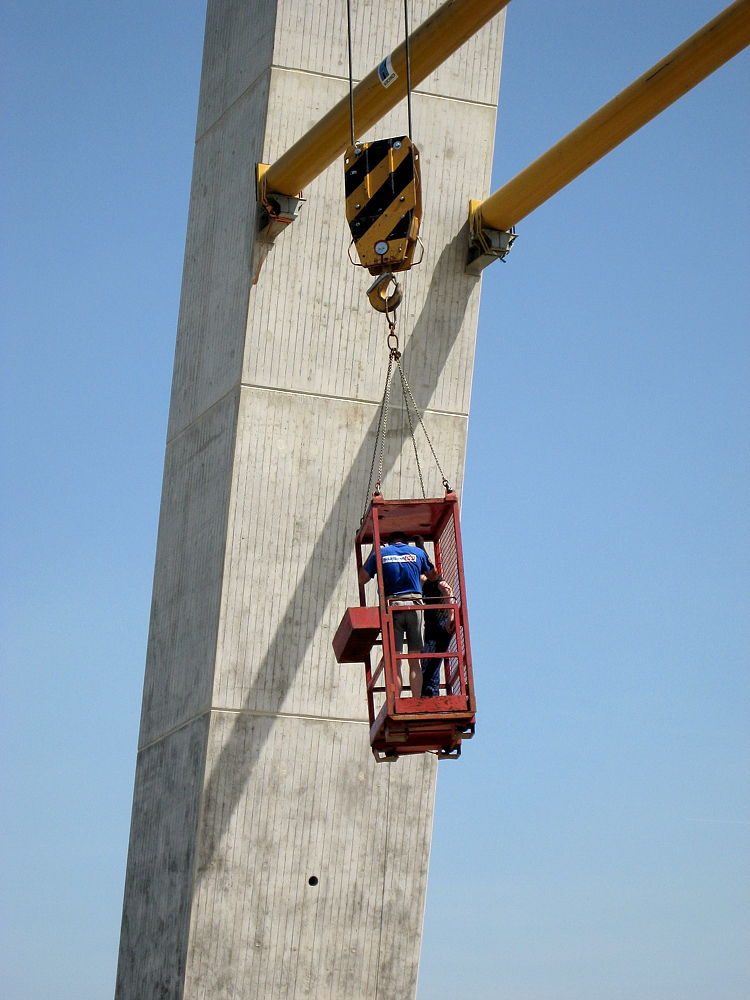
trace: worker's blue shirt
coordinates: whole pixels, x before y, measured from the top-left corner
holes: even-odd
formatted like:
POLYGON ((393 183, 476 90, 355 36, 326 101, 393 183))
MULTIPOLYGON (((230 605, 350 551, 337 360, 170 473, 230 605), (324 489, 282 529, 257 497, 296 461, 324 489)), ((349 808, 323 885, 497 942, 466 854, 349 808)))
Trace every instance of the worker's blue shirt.
MULTIPOLYGON (((432 568, 429 560, 423 549, 399 542, 381 547, 385 595, 392 596, 408 593, 422 593, 421 574, 427 574, 432 568)), ((366 572, 372 577, 376 575, 376 555, 374 550, 365 565, 366 572)))

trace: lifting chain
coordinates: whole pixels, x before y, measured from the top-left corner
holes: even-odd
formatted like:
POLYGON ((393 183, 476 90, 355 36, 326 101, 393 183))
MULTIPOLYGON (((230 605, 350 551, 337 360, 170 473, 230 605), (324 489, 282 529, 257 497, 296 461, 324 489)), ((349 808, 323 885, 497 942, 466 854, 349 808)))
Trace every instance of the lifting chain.
POLYGON ((424 482, 412 416, 412 409, 421 427, 441 477, 442 484, 447 494, 452 489, 444 474, 433 445, 423 421, 401 363, 402 355, 399 348, 399 339, 396 333, 396 314, 395 309, 391 313, 386 309, 386 318, 388 326, 387 344, 389 351, 389 358, 383 394, 381 402, 362 521, 372 497, 381 495, 382 485, 385 443, 387 430, 394 363, 398 370, 404 402, 421 489, 422 497, 426 497, 424 482), (371 494, 376 459, 378 464, 377 478, 371 494))
POLYGON ((398 337, 395 331, 396 321, 396 312, 394 308, 392 319, 386 312, 386 317, 389 329, 387 340, 387 345, 390 352, 391 360, 399 360, 401 356, 399 349, 399 342, 398 337))

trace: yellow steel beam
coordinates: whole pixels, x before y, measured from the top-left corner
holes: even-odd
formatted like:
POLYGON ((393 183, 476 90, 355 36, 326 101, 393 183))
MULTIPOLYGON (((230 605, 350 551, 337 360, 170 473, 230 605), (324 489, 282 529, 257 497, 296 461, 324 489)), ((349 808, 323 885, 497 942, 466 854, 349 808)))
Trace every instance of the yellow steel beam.
POLYGON ((736 1, 516 176, 472 211, 472 229, 508 230, 597 161, 723 64, 750 44, 750 0, 736 1))
MULTIPOLYGON (((419 84, 508 4, 510 0, 448 0, 410 35, 410 73, 412 88, 419 84)), ((266 190, 280 194, 295 195, 341 155, 350 143, 350 108, 348 94, 264 173, 266 190)), ((398 78, 386 88, 381 82, 376 67, 354 89, 354 108, 355 136, 360 137, 406 96, 406 67, 405 42, 391 54, 391 64, 398 78)))

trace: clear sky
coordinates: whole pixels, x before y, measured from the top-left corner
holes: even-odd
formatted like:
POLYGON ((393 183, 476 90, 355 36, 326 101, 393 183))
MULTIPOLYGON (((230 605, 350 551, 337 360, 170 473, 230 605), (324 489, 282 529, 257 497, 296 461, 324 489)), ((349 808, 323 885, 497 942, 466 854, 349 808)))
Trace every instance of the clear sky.
MULTIPOLYGON (((484 273, 463 507, 480 714, 478 734, 458 764, 441 764, 418 1000, 747 1000, 750 856, 748 622, 748 429, 750 56, 733 60, 527 220, 508 262, 484 273)), ((2 768, 0 772, 0 996, 5 1000, 96 1000, 113 994, 166 425, 191 169, 205 2, 7 0, 4 7, 2 389, 2 768)), ((612 3, 513 0, 508 13, 494 172, 501 184, 715 14, 722 0, 612 3)))

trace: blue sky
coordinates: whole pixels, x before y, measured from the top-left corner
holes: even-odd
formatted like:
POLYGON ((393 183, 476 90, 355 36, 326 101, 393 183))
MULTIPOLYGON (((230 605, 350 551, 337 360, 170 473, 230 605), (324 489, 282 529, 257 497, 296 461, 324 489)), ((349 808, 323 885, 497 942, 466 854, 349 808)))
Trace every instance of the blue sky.
MULTIPOLYGON (((746 942, 749 920, 748 687, 748 176, 750 59, 745 51, 521 224, 510 260, 484 273, 463 508, 480 713, 479 733, 458 764, 441 764, 418 1000, 582 1000, 744 999, 750 992, 746 942)), ((3 701, 0 866, 0 993, 4 1000, 95 1000, 113 990, 202 45, 204 3, 9 1, 5 4, 2 319, 5 360, 2 399, 3 701)), ((601 4, 513 0, 508 15, 494 172, 501 184, 720 10, 713 2, 601 4)))

